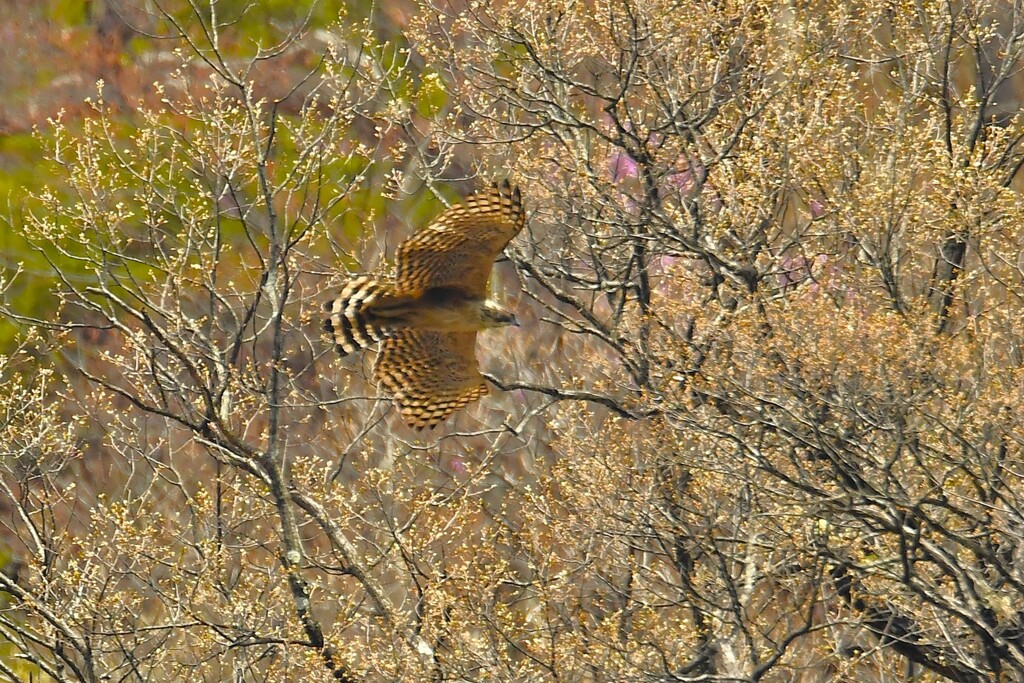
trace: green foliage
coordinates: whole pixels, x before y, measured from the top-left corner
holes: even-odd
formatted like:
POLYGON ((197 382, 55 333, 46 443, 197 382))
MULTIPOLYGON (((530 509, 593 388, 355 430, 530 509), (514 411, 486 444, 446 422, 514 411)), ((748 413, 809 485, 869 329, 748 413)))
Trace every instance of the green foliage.
POLYGON ((88 13, 89 3, 83 2, 79 0, 48 0, 46 7, 46 15, 49 20, 56 22, 62 25, 79 25, 84 23, 88 18, 88 13))
MULTIPOLYGON (((6 288, 3 293, 4 303, 23 311, 32 311, 44 317, 55 310, 56 302, 53 296, 52 275, 43 275, 49 272, 46 256, 32 248, 20 230, 26 213, 42 210, 41 204, 33 195, 34 189, 53 176, 53 166, 44 157, 45 147, 40 136, 27 133, 0 136, 0 159, 2 163, 0 175, 0 208, 4 215, 0 217, 0 279, 6 280, 6 288), (12 283, 13 275, 22 270, 23 275, 12 283)), ((7 353, 14 347, 20 326, 3 317, 0 321, 0 354, 7 353)))
POLYGON ((207 38, 195 15, 197 8, 203 24, 209 27, 214 20, 219 28, 219 47, 226 54, 237 56, 253 55, 255 46, 269 48, 292 34, 303 29, 323 29, 335 24, 347 14, 346 3, 340 0, 271 0, 255 3, 244 0, 222 0, 216 3, 166 3, 166 16, 160 22, 161 30, 170 33, 175 32, 174 24, 185 28, 190 36, 200 45, 207 45, 207 38))
MULTIPOLYGON (((51 171, 42 157, 43 146, 38 137, 27 133, 0 136, 0 197, 3 205, 12 204, 16 206, 27 199, 27 190, 35 187, 41 178, 45 178, 51 171)), ((18 252, 4 251, 8 258, 16 257, 18 252)), ((5 239, 5 234, 0 232, 0 239, 5 239)), ((12 248, 16 245, 6 245, 12 248)))
POLYGON ((441 76, 435 72, 428 72, 421 75, 419 88, 415 96, 417 112, 425 118, 433 118, 442 113, 450 100, 447 90, 441 76))

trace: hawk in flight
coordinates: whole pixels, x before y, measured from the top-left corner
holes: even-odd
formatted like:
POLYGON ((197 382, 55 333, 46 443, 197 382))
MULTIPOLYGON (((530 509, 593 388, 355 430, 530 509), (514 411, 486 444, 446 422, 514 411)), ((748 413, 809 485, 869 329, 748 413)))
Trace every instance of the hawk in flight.
POLYGON ((454 411, 487 394, 488 388, 480 373, 475 353, 476 333, 482 329, 518 324, 513 314, 487 298, 487 285, 494 260, 523 226, 525 221, 520 192, 505 182, 469 196, 463 204, 451 207, 400 245, 396 254, 396 275, 392 283, 362 276, 349 281, 336 299, 325 305, 328 315, 324 327, 331 336, 341 357, 379 343, 379 351, 373 371, 376 381, 391 394, 405 421, 416 430, 436 426, 454 411))

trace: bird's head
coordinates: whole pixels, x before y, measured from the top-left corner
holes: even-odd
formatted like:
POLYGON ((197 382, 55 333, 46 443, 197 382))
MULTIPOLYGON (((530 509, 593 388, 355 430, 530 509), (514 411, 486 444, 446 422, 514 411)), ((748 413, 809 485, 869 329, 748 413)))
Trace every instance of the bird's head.
POLYGON ((501 327, 510 325, 518 327, 519 323, 514 314, 492 302, 486 301, 481 309, 481 315, 483 324, 485 328, 501 327))

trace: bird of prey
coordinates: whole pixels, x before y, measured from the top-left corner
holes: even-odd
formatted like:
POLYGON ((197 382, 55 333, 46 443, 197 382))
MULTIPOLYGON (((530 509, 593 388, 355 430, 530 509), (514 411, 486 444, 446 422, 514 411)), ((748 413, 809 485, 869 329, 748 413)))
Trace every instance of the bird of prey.
POLYGON ((338 297, 324 306, 329 313, 324 325, 341 356, 380 344, 373 372, 376 381, 391 395, 405 421, 416 430, 435 427, 454 411, 487 394, 488 388, 480 373, 475 353, 476 333, 483 329, 518 324, 513 314, 487 298, 489 278, 494 260, 524 225, 525 219, 519 188, 512 189, 507 181, 467 197, 463 204, 449 208, 401 244, 396 251, 396 274, 392 281, 363 276, 348 281, 338 297))

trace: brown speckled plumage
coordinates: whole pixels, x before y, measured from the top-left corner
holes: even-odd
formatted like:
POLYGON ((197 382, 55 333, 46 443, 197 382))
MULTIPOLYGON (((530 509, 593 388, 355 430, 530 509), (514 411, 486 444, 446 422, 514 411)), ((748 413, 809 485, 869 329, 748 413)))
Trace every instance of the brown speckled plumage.
POLYGON ((380 343, 374 370, 375 379, 391 394, 405 421, 416 429, 433 428, 456 410, 485 395, 489 391, 480 373, 475 355, 476 331, 515 322, 514 317, 487 300, 487 284, 495 258, 525 224, 520 192, 506 182, 470 196, 463 204, 451 207, 400 245, 396 254, 396 276, 393 284, 362 276, 352 279, 326 308, 330 314, 324 324, 341 356, 380 343))

